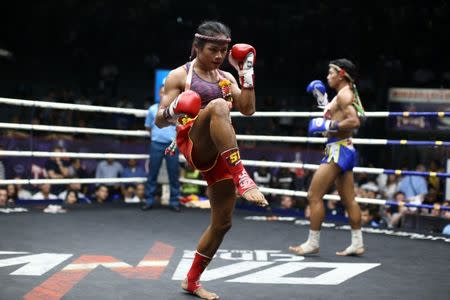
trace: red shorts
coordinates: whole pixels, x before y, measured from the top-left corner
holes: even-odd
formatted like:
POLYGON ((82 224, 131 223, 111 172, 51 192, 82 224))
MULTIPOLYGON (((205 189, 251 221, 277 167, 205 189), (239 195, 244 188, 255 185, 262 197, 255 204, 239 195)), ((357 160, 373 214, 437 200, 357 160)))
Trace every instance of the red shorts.
POLYGON ((226 179, 231 179, 233 178, 231 174, 228 170, 226 162, 218 155, 215 160, 205 165, 196 165, 192 158, 193 145, 193 141, 189 138, 189 133, 196 119, 191 119, 184 125, 178 125, 176 129, 177 131, 177 136, 176 140, 179 151, 182 153, 190 165, 194 168, 199 170, 202 174, 209 186, 219 181, 226 179))

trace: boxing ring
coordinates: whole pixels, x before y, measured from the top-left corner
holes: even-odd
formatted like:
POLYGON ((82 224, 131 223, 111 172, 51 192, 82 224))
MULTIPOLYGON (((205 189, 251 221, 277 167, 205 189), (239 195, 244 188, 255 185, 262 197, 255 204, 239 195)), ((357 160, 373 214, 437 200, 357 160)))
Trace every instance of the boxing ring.
MULTIPOLYGON (((1 227, 0 260, 0 299, 195 299, 180 289, 179 285, 191 263, 198 239, 209 222, 209 211, 185 208, 180 215, 161 208, 144 213, 134 204, 86 205, 73 205, 63 214, 43 214, 42 205, 33 205, 21 200, 21 209, 0 212, 1 227)), ((216 256, 201 278, 205 286, 221 295, 221 299, 426 299, 448 299, 450 288, 447 278, 450 237, 444 235, 386 229, 365 228, 364 242, 368 252, 363 257, 337 257, 334 252, 347 245, 350 239, 349 228, 346 224, 323 223, 320 255, 301 257, 288 253, 288 246, 301 241, 308 235, 308 221, 298 216, 273 214, 261 208, 236 209, 231 230, 227 235, 216 256)), ((8 123, 0 123, 2 129, 92 134, 109 136, 113 139, 119 137, 148 138, 148 132, 141 130, 125 130, 8 123)), ((148 111, 143 110, 0 98, 0 103, 4 105, 47 108, 104 113, 121 113, 143 118, 148 111)), ((0 180, 0 185, 13 184, 123 183, 145 182, 146 178, 13 179, 0 180)), ((353 138, 356 145, 384 145, 449 147, 450 141, 430 141, 353 138)), ((238 141, 269 141, 275 143, 301 143, 322 144, 325 138, 277 136, 237 135, 238 141)), ((148 159, 148 153, 94 153, 64 152, 64 157, 88 159, 148 159)), ((356 167, 354 173, 413 175, 449 178, 450 173, 426 172, 378 168, 356 167)), ((385 199, 357 198, 357 202, 386 206, 400 206, 449 211, 449 206, 395 202, 385 199)), ((270 161, 242 160, 246 166, 258 166, 315 170, 319 166, 315 164, 270 161)), ((408 113, 404 112, 366 112, 367 117, 384 118, 395 116, 411 117, 416 115, 441 118, 450 116, 449 112, 408 113)), ((62 154, 45 151, 0 150, 0 157, 46 158, 62 154)), ((257 112, 254 117, 319 117, 321 112, 257 112)), ((306 192, 271 188, 260 188, 263 193, 306 197, 306 192)), ((206 185, 205 181, 180 178, 181 182, 206 185)), ((340 200, 338 195, 325 195, 324 200, 340 200)), ((239 118, 240 114, 232 112, 232 117, 239 118)))

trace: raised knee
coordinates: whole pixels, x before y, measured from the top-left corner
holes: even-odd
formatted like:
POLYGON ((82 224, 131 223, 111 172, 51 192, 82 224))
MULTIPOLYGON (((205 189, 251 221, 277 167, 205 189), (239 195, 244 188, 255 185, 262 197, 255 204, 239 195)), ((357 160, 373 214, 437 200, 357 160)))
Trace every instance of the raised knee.
POLYGON ((228 104, 226 100, 221 98, 219 98, 210 102, 209 104, 211 107, 211 111, 213 115, 217 116, 221 116, 228 117, 230 111, 229 108, 228 104))

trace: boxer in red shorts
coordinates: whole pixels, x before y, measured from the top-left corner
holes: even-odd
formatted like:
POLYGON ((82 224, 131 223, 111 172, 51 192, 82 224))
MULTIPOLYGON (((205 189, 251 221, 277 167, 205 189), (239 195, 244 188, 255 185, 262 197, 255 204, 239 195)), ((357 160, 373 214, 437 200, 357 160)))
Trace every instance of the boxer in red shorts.
POLYGON ((182 285, 183 289, 203 299, 218 299, 217 295, 204 289, 199 282, 202 273, 218 249, 227 231, 231 228, 232 216, 237 193, 247 200, 257 205, 264 206, 268 204, 266 200, 246 171, 241 161, 235 133, 230 116, 230 108, 234 107, 245 115, 252 115, 255 111, 255 98, 253 65, 255 61, 256 50, 248 44, 237 44, 228 50, 231 39, 230 29, 220 22, 206 21, 199 26, 193 42, 192 53, 193 60, 171 71, 165 82, 165 90, 155 122, 158 127, 164 127, 178 120, 181 124, 177 126, 177 145, 190 164, 201 172, 208 184, 208 195, 211 206, 211 222, 200 239, 193 263, 182 285), (232 74, 218 69, 228 55, 229 62, 238 70, 241 90, 232 74))

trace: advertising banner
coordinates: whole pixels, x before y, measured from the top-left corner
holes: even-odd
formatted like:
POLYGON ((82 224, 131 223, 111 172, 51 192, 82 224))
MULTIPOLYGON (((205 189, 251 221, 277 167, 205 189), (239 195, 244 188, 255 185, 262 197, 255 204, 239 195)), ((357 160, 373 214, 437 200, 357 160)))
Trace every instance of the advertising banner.
MULTIPOLYGON (((389 101, 389 111, 426 112, 446 112, 450 111, 450 89, 430 89, 408 88, 390 88, 388 97, 389 101)), ((410 117, 406 118, 402 117, 390 118, 390 128, 401 131, 421 131, 425 132, 434 131, 439 131, 441 132, 450 130, 450 118, 428 117, 410 117)))

